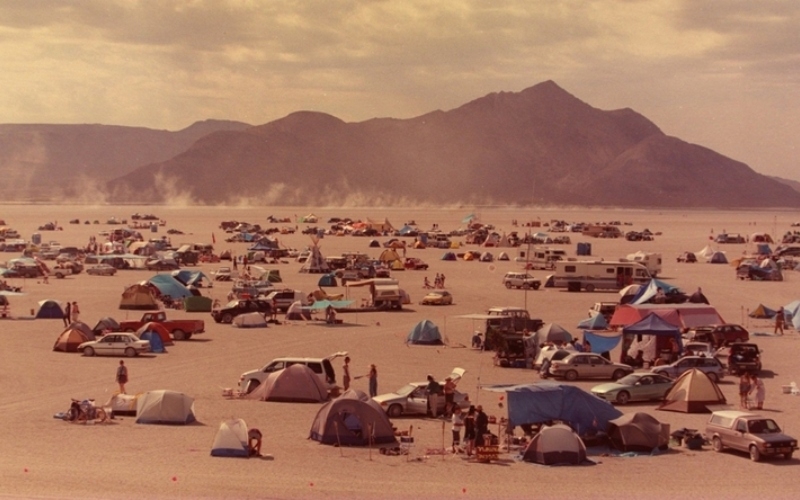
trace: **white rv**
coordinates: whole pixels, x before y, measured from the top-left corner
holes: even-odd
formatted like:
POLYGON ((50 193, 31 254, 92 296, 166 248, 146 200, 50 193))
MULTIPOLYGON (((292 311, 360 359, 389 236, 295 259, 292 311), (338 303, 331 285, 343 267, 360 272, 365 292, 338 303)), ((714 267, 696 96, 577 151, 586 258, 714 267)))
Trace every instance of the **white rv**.
POLYGON ((662 255, 659 253, 638 251, 638 252, 628 255, 626 260, 643 264, 648 270, 650 274, 653 278, 657 277, 662 271, 662 255))
POLYGON ((619 290, 630 284, 644 284, 650 282, 651 276, 647 268, 638 262, 624 261, 589 261, 568 260, 556 262, 555 273, 553 277, 553 287, 566 288, 570 291, 579 291, 584 290, 590 292, 603 289, 610 290, 619 290))
POLYGON ((518 250, 518 255, 514 261, 526 263, 526 269, 554 269, 556 261, 564 260, 568 258, 566 250, 560 249, 554 249, 547 247, 540 247, 538 248, 531 248, 529 252, 522 249, 518 250))

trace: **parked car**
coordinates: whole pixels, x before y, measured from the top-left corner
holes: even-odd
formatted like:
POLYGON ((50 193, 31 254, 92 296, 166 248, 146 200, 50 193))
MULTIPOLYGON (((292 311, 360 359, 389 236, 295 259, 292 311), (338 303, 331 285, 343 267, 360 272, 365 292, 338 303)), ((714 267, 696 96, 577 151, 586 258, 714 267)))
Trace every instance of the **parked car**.
POLYGON ((729 349, 728 364, 728 370, 731 375, 739 375, 745 372, 758 374, 762 368, 762 364, 760 356, 761 351, 756 343, 733 343, 729 349))
POLYGON ((759 461, 765 456, 782 455, 784 459, 790 460, 797 447, 797 439, 783 433, 777 423, 772 419, 760 415, 739 411, 719 411, 713 412, 706 426, 705 436, 711 440, 713 450, 720 453, 725 447, 749 453, 751 460, 759 461))
POLYGON ((147 260, 145 265, 148 270, 153 271, 172 270, 176 270, 180 268, 179 264, 173 259, 163 259, 158 258, 147 260))
POLYGON ((658 374, 650 373, 632 373, 614 382, 599 385, 592 388, 591 393, 600 398, 613 403, 625 404, 631 401, 650 401, 654 400, 658 401, 662 400, 674 384, 674 380, 658 374))
POLYGON ((150 343, 146 340, 141 340, 132 333, 119 332, 115 332, 106 335, 97 340, 81 343, 78 347, 78 351, 87 356, 103 355, 110 356, 121 356, 134 357, 150 351, 150 343))
POLYGON ((530 289, 538 290, 541 285, 541 281, 524 272, 507 272, 503 279, 503 283, 507 288, 530 289))
POLYGON ((697 259, 696 255, 692 252, 684 252, 679 256, 677 258, 677 262, 682 263, 680 262, 689 263, 697 263, 697 259))
POLYGON ((449 305, 453 303, 453 296, 448 291, 442 290, 436 290, 438 291, 433 291, 424 296, 421 302, 422 305, 449 305))
POLYGON ((722 324, 718 325, 714 325, 698 327, 689 332, 688 338, 691 340, 706 342, 710 342, 716 345, 727 345, 736 342, 745 342, 749 341, 749 332, 741 326, 736 324, 722 324))
POLYGON ((610 321, 615 311, 618 304, 617 302, 596 302, 589 310, 589 316, 593 317, 601 313, 607 322, 610 321))
POLYGON ((725 374, 725 369, 718 359, 713 357, 693 356, 686 356, 671 364, 654 367, 651 372, 666 376, 675 379, 685 372, 693 368, 696 368, 705 373, 713 382, 717 382, 724 378, 725 374))
POLYGON ((714 357, 716 356, 716 352, 712 344, 708 342, 692 341, 684 343, 684 351, 689 355, 695 356, 714 357))
POLYGON ((87 274, 91 275, 106 276, 112 276, 116 274, 117 270, 116 268, 108 264, 103 263, 93 266, 86 270, 87 274))
POLYGON ((618 380, 634 371, 631 366, 619 363, 613 363, 598 354, 590 353, 573 353, 562 360, 552 361, 549 371, 549 375, 558 378, 563 378, 570 381, 576 380, 580 378, 605 378, 613 380, 618 380))
MULTIPOLYGON (((395 418, 404 415, 426 415, 428 410, 426 389, 428 382, 414 382, 406 385, 394 392, 379 395, 373 398, 386 412, 390 418, 395 418)), ((463 409, 468 409, 471 403, 467 393, 463 393, 455 389, 453 402, 463 409)), ((450 375, 454 382, 458 382, 466 371, 456 367, 450 375)), ((444 397, 438 397, 437 413, 442 415, 445 405, 444 397)), ((444 381, 438 382, 443 385, 444 381)))
POLYGON ((298 290, 286 289, 281 290, 276 290, 271 292, 266 296, 265 300, 270 303, 274 302, 278 311, 284 312, 288 311, 289 308, 294 302, 299 301, 304 305, 308 303, 308 297, 302 292, 298 290))
POLYGON ((270 374, 296 364, 303 364, 309 367, 320 379, 329 390, 336 387, 336 378, 335 371, 331 362, 334 358, 346 356, 348 352, 337 352, 325 358, 286 357, 274 359, 258 370, 252 370, 244 373, 240 376, 239 381, 240 390, 246 393, 250 393, 262 383, 263 383, 270 374))
POLYGON ((405 259, 404 265, 405 269, 412 270, 427 270, 429 265, 418 258, 414 258, 410 257, 405 259))
POLYGON ((258 299, 237 299, 230 302, 220 309, 212 311, 211 314, 216 323, 223 323, 230 324, 235 317, 242 314, 253 312, 257 312, 266 316, 271 314, 272 308, 270 301, 258 299))

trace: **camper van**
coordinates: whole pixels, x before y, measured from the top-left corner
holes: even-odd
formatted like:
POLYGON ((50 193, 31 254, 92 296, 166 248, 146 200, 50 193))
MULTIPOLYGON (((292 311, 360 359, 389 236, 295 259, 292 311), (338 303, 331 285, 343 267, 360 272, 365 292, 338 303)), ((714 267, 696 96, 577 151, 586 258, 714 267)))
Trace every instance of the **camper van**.
POLYGON ((653 278, 657 277, 661 273, 662 267, 662 255, 658 253, 638 251, 637 253, 629 254, 625 260, 633 262, 637 262, 645 266, 653 278))
POLYGON ((651 275, 645 266, 638 262, 622 261, 586 261, 569 260, 556 262, 555 273, 553 277, 553 287, 566 288, 570 291, 579 291, 584 290, 590 292, 603 289, 608 290, 619 290, 630 284, 644 284, 650 281, 651 275))
POLYGON ((533 248, 529 251, 523 250, 519 250, 518 255, 514 261, 526 263, 526 269, 554 269, 555 262, 567 259, 567 254, 565 250, 561 249, 553 249, 547 247, 533 248))

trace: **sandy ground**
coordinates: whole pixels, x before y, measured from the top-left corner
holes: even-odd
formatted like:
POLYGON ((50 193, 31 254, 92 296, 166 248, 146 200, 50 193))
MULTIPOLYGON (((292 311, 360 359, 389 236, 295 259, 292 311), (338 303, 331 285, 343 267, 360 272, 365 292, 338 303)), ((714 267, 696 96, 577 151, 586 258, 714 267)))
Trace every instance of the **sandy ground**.
MULTIPOLYGON (((533 371, 492 367, 491 354, 463 348, 412 348, 403 344, 406 334, 419 319, 431 319, 441 327, 452 345, 467 344, 476 325, 455 315, 480 312, 497 305, 527 306, 533 316, 560 324, 573 331, 595 301, 616 299, 611 293, 571 293, 550 289, 529 292, 506 290, 500 282, 505 271, 519 269, 519 262, 442 262, 440 249, 408 251, 431 264, 430 270, 395 273, 415 303, 402 312, 341 314, 346 324, 330 327, 315 323, 294 323, 264 329, 242 330, 214 323, 207 313, 170 312, 170 316, 206 319, 207 332, 190 341, 177 343, 167 354, 143 356, 127 361, 130 373, 129 393, 167 388, 193 395, 199 424, 179 427, 136 425, 133 418, 119 418, 106 425, 74 425, 52 418, 55 413, 66 410, 71 397, 105 400, 115 391, 114 374, 118 359, 52 352, 52 345, 62 328, 61 320, 2 320, 3 346, 0 367, 0 443, 0 496, 22 498, 366 498, 435 497, 439 498, 608 497, 789 498, 798 490, 794 479, 800 459, 752 463, 744 454, 675 448, 660 456, 628 458, 594 455, 597 466, 550 468, 518 462, 509 455, 490 465, 472 463, 459 456, 426 455, 426 450, 442 445, 442 421, 404 418, 393 422, 400 428, 412 427, 418 442, 410 457, 379 455, 376 450, 323 446, 306 438, 319 405, 254 402, 222 398, 222 389, 235 386, 242 372, 259 367, 277 356, 324 356, 343 349, 351 353, 354 374, 366 373, 369 362, 378 364, 380 393, 432 374, 442 378, 456 365, 468 370, 459 388, 497 417, 505 415, 497 394, 477 389, 480 384, 537 382, 533 371), (265 432, 264 452, 274 455, 274 461, 212 458, 208 453, 220 421, 236 416, 265 432), (442 272, 457 304, 444 307, 420 306, 423 277, 442 272)), ((700 286, 727 321, 744 324, 753 332, 772 331, 768 324, 749 321, 744 313, 761 302, 774 308, 800 298, 797 272, 787 272, 784 283, 738 282, 730 265, 676 264, 675 257, 684 250, 697 251, 708 243, 711 230, 746 233, 759 231, 783 234, 797 215, 789 212, 720 212, 479 209, 482 220, 510 232, 510 220, 630 221, 633 229, 663 232, 652 242, 635 243, 622 240, 592 240, 594 257, 616 258, 638 250, 660 251, 664 256, 663 278, 690 292, 700 286)), ((218 250, 244 251, 246 244, 226 244, 218 222, 233 219, 266 225, 266 216, 301 216, 313 209, 42 206, 5 205, 0 217, 27 237, 40 225, 56 219, 64 231, 41 233, 45 241, 56 240, 65 245, 84 245, 90 236, 113 225, 67 225, 69 219, 106 221, 110 216, 124 218, 135 212, 153 212, 186 235, 172 237, 173 242, 210 242, 214 232, 218 250)), ((107 314, 121 321, 139 315, 117 309, 123 286, 152 276, 147 271, 128 271, 109 278, 83 274, 45 284, 32 280, 13 280, 27 295, 11 298, 14 315, 26 317, 42 298, 79 301, 83 320, 91 325, 107 314)), ((800 436, 800 398, 782 394, 780 387, 800 378, 796 369, 799 335, 792 330, 783 337, 759 336, 754 338, 763 349, 767 398, 765 413, 777 420, 791 435, 800 436)), ((471 209, 314 209, 324 223, 331 216, 387 218, 398 227, 412 219, 425 229, 436 223, 444 230, 456 229, 471 209)), ((655 411, 655 404, 634 404, 621 408, 623 412, 646 411, 675 427, 703 428, 708 415, 655 411)), ((374 253, 366 238, 328 237, 322 240, 322 253, 330 256, 347 250, 374 253)), ((298 274, 299 263, 278 265, 287 287, 311 291, 319 276, 298 274)), ((283 244, 300 249, 309 243, 307 235, 285 236, 283 244)), ((731 377, 720 385, 730 403, 739 401, 731 377)), ((204 293, 223 300, 229 287, 218 285, 204 293)), ((741 254, 748 245, 723 245, 730 258, 741 254)), ((576 384, 587 390, 599 382, 583 381, 576 384)), ((571 255, 581 236, 572 234, 571 255)), ((353 384, 366 391, 366 378, 353 384)), ((202 265, 206 273, 220 266, 202 265)), ((341 360, 334 362, 341 379, 341 360)))

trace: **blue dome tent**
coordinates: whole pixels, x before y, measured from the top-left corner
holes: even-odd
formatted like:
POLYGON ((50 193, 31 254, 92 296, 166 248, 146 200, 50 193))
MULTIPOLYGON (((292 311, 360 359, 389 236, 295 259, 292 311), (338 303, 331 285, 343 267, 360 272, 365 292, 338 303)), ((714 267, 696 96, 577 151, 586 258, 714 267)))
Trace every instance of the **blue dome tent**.
POLYGON ((444 345, 441 333, 436 325, 429 320, 423 320, 418 323, 412 328, 407 337, 406 344, 425 345, 444 345))

